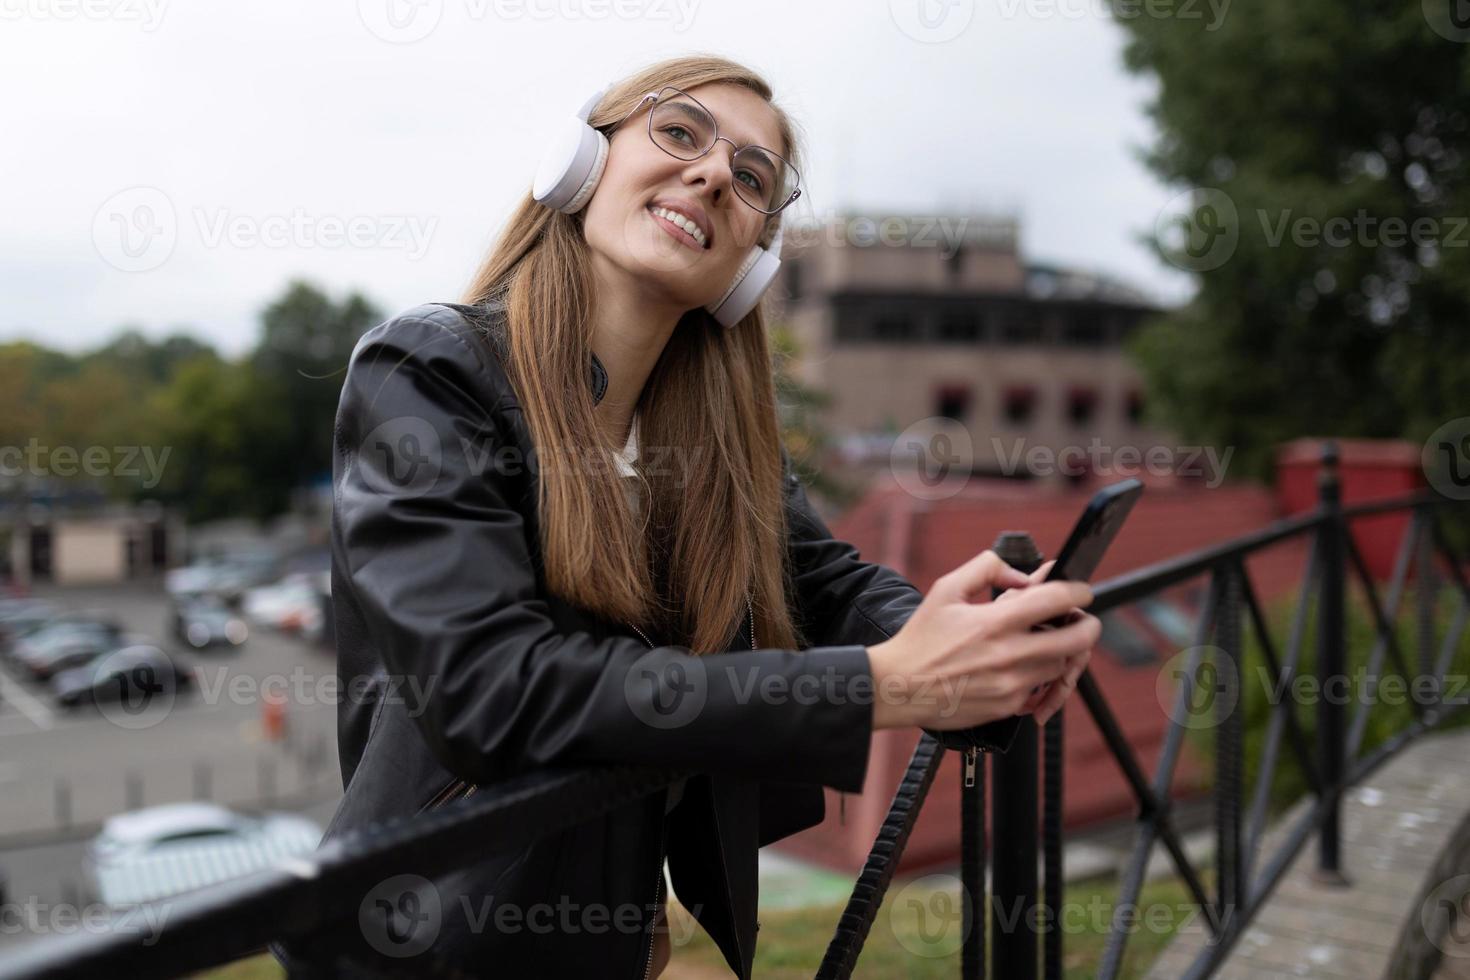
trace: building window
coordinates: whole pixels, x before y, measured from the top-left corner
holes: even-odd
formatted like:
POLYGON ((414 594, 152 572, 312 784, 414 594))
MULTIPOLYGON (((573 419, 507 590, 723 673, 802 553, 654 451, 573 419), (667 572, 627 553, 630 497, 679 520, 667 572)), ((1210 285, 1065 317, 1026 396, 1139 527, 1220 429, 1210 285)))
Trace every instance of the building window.
POLYGON ((1144 400, 1142 392, 1137 389, 1130 389, 1125 398, 1125 413, 1127 421, 1134 426, 1142 423, 1144 408, 1144 400))
POLYGON ((1032 385, 1012 385, 1005 390, 1003 398, 1003 409, 1006 421, 1014 425, 1024 424, 1033 417, 1037 402, 1037 389, 1032 385))
POLYGON ((1042 335, 1041 325, 1038 320, 1020 315, 1004 315, 1000 317, 999 338, 1003 343, 1012 344, 1019 344, 1040 343, 1042 335))
POLYGON ((942 316, 939 321, 937 338, 940 342, 959 343, 972 343, 980 341, 980 319, 974 312, 952 312, 942 316))
POLYGON ((935 406, 935 415, 962 422, 968 411, 972 395, 971 386, 960 384, 944 384, 936 389, 935 406))
POLYGON ((1105 325, 1102 316, 1093 312, 1074 312, 1070 318, 1064 321, 1061 332, 1062 342, 1069 346, 1094 347, 1102 346, 1106 338, 1105 325))
POLYGON ((899 314, 885 314, 877 317, 874 321, 873 332, 874 339, 880 342, 900 343, 913 339, 914 329, 910 316, 899 314))
POLYGON ((1072 424, 1079 427, 1084 426, 1094 417, 1097 399, 1097 392, 1091 388, 1080 386, 1073 386, 1067 392, 1067 416, 1072 424))

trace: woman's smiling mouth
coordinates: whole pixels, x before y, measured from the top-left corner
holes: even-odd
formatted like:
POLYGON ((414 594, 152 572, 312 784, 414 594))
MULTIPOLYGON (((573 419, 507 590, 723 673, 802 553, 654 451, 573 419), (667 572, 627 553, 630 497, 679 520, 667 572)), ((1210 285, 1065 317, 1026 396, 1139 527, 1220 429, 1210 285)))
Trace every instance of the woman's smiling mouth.
POLYGON ((661 227, 673 237, 690 248, 701 251, 706 250, 707 246, 703 233, 692 222, 673 211, 659 206, 649 206, 647 210, 661 227))

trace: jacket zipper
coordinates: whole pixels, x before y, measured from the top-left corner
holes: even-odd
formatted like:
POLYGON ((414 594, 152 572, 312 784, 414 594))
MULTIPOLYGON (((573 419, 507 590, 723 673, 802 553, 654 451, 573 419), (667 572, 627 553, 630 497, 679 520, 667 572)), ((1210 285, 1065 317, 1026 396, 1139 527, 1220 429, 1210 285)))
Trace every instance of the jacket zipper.
POLYGON ((439 808, 457 799, 467 798, 477 790, 477 784, 470 783, 462 779, 456 779, 440 791, 427 803, 420 808, 420 813, 439 808))
MULTIPOLYGON (((663 897, 663 866, 665 858, 663 852, 665 844, 661 843, 661 854, 658 865, 655 906, 650 920, 643 975, 643 980, 647 980, 651 972, 652 952, 657 914, 657 908, 663 897)), ((754 629, 753 605, 748 591, 746 597, 751 645, 752 650, 758 649, 754 629)), ((722 848, 719 853, 726 891, 727 902, 733 914, 733 896, 729 890, 729 875, 722 848)), ((722 837, 719 825, 718 812, 712 801, 711 811, 715 822, 717 837, 722 837)), ((628 623, 652 649, 655 645, 636 625, 628 623)), ((733 933, 738 957, 744 963, 743 951, 737 933, 733 933)))

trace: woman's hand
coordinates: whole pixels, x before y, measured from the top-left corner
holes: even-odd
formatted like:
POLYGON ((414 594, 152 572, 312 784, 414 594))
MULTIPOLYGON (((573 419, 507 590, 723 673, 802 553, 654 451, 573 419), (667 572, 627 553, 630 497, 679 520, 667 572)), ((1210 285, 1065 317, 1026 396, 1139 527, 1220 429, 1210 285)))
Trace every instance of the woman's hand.
POLYGON ((1092 602, 1092 590, 1086 583, 1042 582, 1053 563, 1046 563, 1029 576, 1006 564, 990 549, 939 579, 897 635, 868 649, 875 686, 874 728, 916 726, 939 730, 962 729, 1022 713, 1035 713, 1038 724, 1044 724, 1062 705, 1085 668, 1101 628, 1097 618, 1081 611, 1092 602), (1071 621, 1057 629, 1033 629, 1051 618, 1071 614, 1071 621), (997 601, 988 599, 992 588, 1009 589, 997 601))

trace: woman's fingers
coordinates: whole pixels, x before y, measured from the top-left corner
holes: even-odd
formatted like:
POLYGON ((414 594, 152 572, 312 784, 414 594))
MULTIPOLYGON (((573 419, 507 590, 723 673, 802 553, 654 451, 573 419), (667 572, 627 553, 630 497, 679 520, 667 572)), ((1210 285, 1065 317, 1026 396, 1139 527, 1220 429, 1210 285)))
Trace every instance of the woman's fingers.
POLYGON ((1035 713, 1037 725, 1044 725, 1063 705, 1077 685, 1090 657, 1090 650, 1081 655, 1080 661, 1067 670, 1059 680, 1052 684, 1044 699, 1036 708, 1035 713))
POLYGON ((936 587, 950 588, 959 599, 971 602, 984 601, 989 598, 989 591, 993 588, 1015 589, 1023 587, 1030 582, 1026 575, 1003 561, 995 551, 987 549, 935 582, 936 587))

